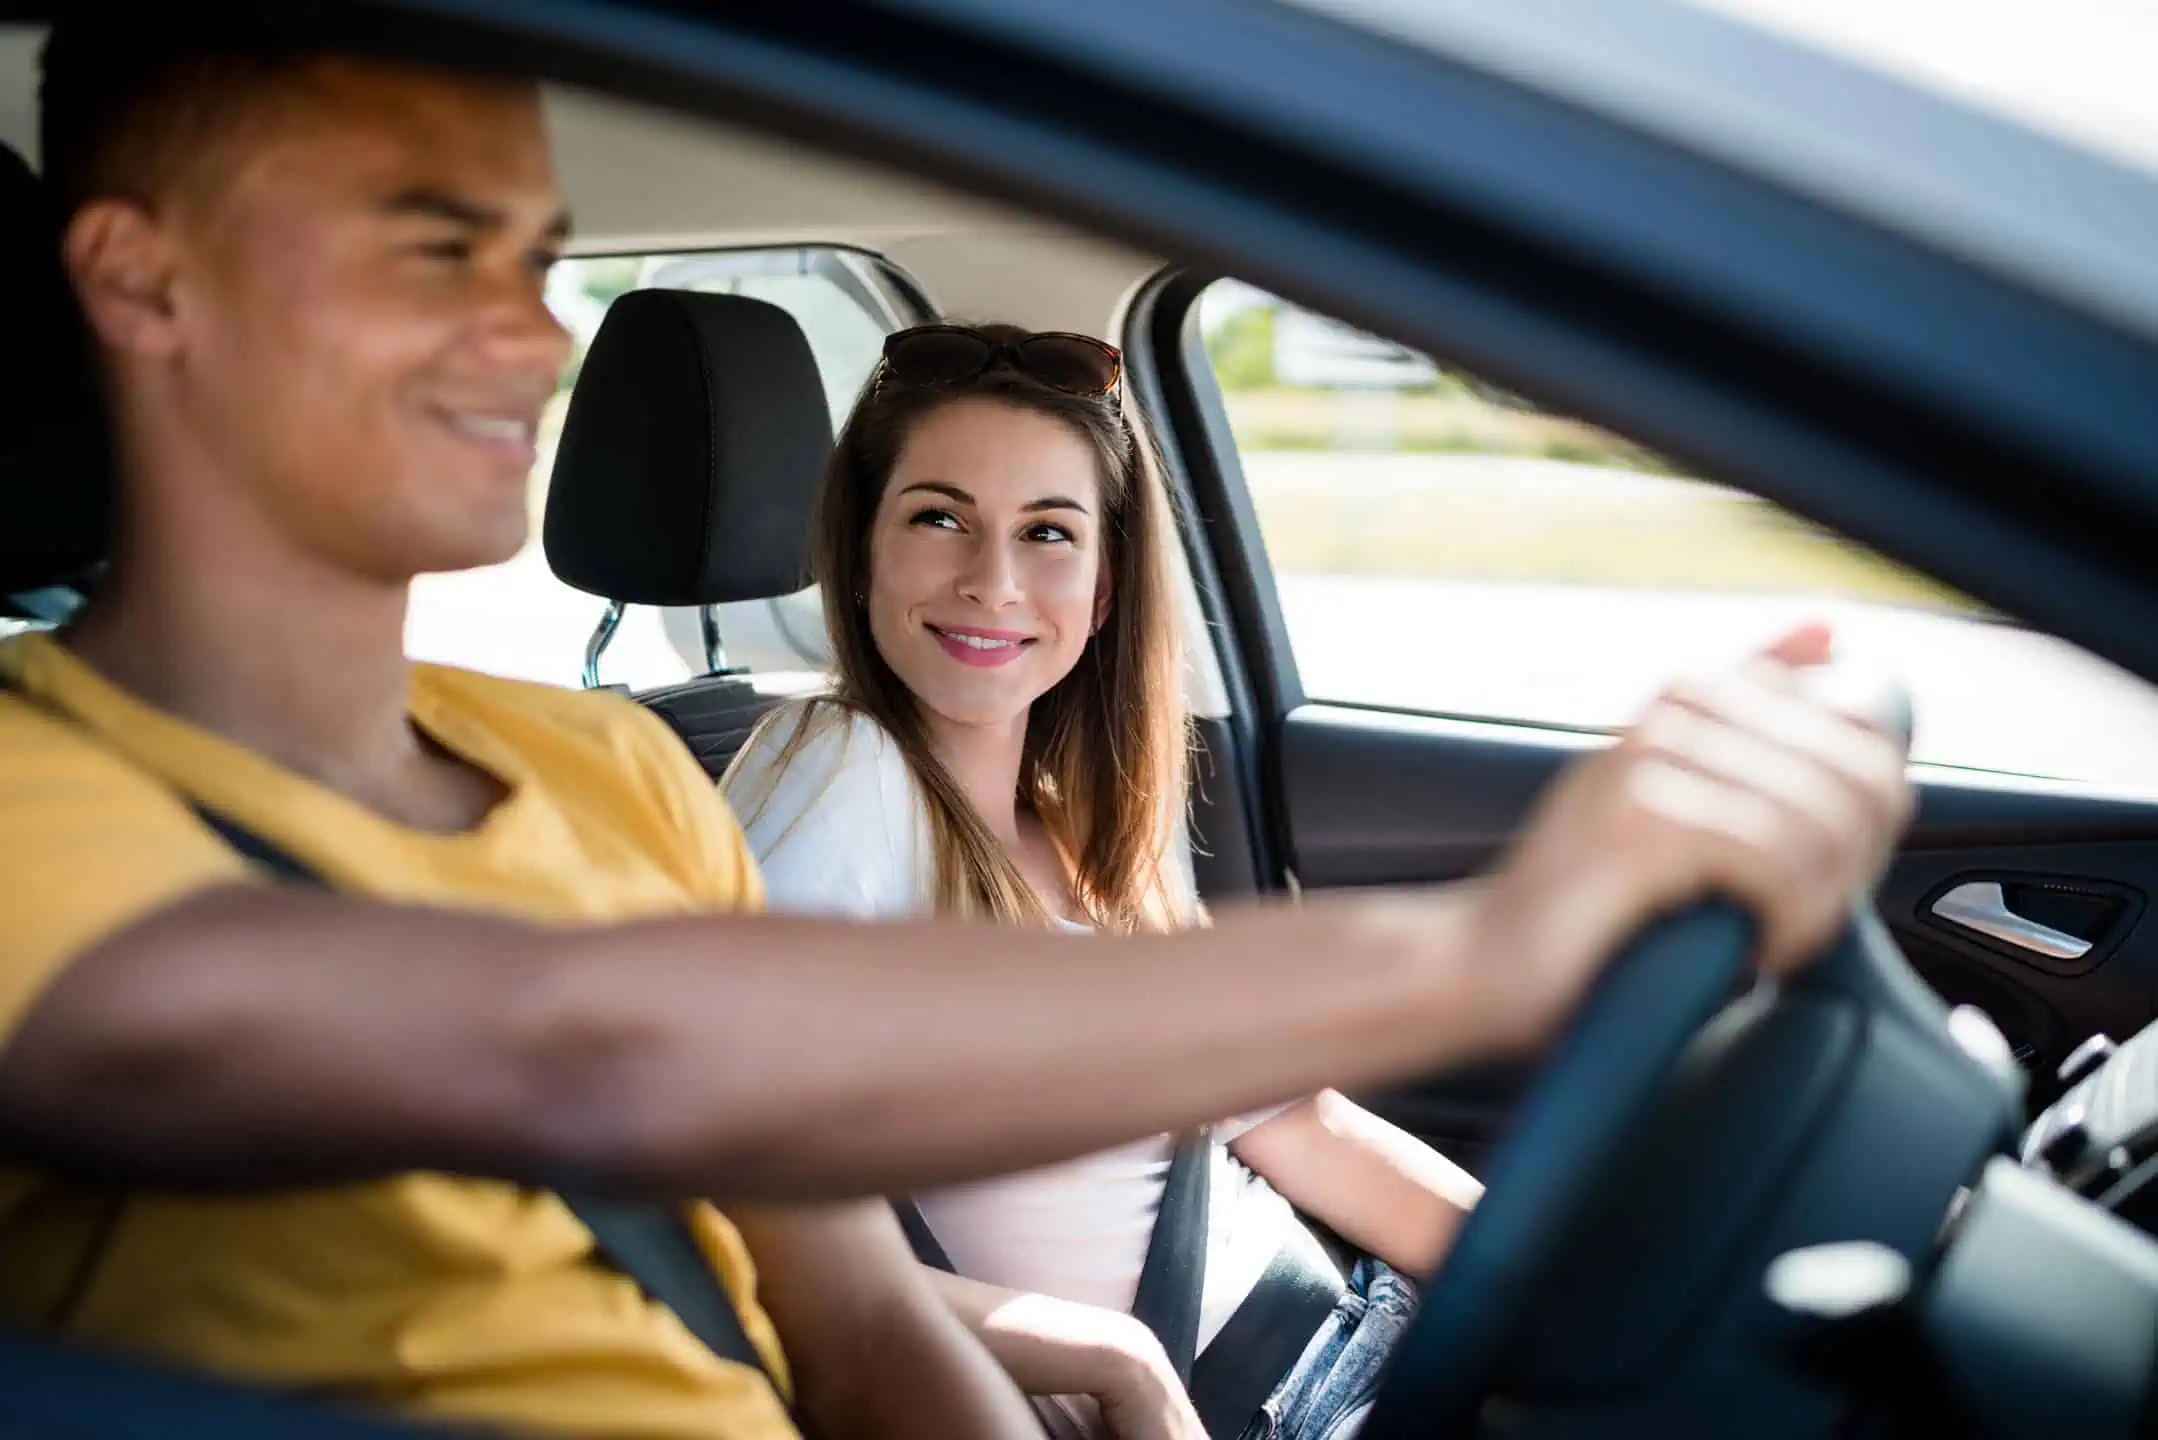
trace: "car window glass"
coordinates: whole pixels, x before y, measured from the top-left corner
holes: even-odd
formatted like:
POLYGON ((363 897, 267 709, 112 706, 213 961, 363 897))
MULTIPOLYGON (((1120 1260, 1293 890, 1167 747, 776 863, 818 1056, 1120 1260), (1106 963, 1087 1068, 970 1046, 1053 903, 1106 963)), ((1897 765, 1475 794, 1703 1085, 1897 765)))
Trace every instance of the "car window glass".
POLYGON ((1273 571, 1303 690, 1312 700, 1597 730, 1620 725, 1675 674, 1722 662, 1810 618, 1834 624, 1843 654, 1897 674, 1914 694, 1916 759, 1936 764, 2134 786, 2158 786, 2158 690, 2060 640, 2011 623, 1968 598, 1754 496, 1695 477, 1621 437, 1537 408, 1415 353, 1227 281, 1203 298, 1201 324, 1273 571))
MULTIPOLYGON (((530 494, 532 537, 518 556, 503 564, 454 574, 421 576, 414 586, 406 646, 414 658, 562 685, 579 685, 585 648, 606 603, 557 580, 546 562, 539 531, 554 452, 582 356, 614 298, 633 289, 657 286, 744 294, 779 305, 801 324, 818 365, 834 417, 844 418, 877 359, 885 333, 916 318, 906 312, 903 288, 872 258, 824 246, 780 249, 571 259, 560 263, 550 277, 547 301, 576 342, 571 365, 545 413, 530 494)), ((791 597, 721 606, 720 629, 729 663, 762 672, 819 668, 827 657, 817 597, 811 589, 791 597)), ((605 652, 599 678, 639 689, 681 681, 703 672, 701 632, 696 611, 631 606, 605 652)))

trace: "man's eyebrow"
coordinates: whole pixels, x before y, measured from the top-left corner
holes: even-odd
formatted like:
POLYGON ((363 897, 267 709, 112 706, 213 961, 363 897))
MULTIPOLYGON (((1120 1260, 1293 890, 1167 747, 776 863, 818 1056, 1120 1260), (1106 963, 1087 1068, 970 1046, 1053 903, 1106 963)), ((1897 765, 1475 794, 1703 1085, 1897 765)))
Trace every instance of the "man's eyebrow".
MULTIPOLYGON (((383 214, 437 219, 481 231, 499 231, 509 224, 509 215, 505 210, 475 202, 444 191, 424 187, 404 190, 385 198, 379 207, 383 214)), ((550 240, 566 240, 571 228, 569 213, 563 209, 552 217, 543 234, 550 240)))

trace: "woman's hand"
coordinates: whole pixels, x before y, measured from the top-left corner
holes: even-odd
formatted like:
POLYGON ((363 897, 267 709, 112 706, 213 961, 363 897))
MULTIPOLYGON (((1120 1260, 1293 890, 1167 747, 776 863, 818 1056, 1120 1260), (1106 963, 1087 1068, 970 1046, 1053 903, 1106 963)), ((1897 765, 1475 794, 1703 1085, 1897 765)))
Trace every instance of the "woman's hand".
POLYGON ((1815 697, 1805 673, 1828 660, 1829 631, 1812 626, 1799 629, 1739 669, 1673 687, 1614 746, 1573 766, 1542 801, 1505 867, 1488 882, 1479 904, 1478 942, 1505 963, 1487 967, 1491 1017, 1510 1038, 1531 1048, 1549 1039, 1611 953, 1654 918, 1715 893, 1748 907, 1760 923, 1759 962, 1768 973, 1784 972, 1820 953, 1847 921, 1853 902, 1875 886, 1913 807, 1901 741, 1815 697))
MULTIPOLYGON (((1204 1432, 1182 1384, 1152 1331, 1128 1313, 1044 1295, 1014 1291, 956 1275, 925 1269, 928 1282, 1029 1396, 1086 1397, 1100 1413, 1100 1426, 1088 1415, 1077 1416, 1091 1432, 1110 1434, 1116 1440, 1205 1440, 1204 1432)), ((1086 1405, 1065 1401, 1066 1411, 1084 1411, 1086 1405)))
POLYGON ((1104 1385, 1095 1395, 1107 1434, 1115 1440, 1207 1440, 1205 1431, 1186 1390, 1152 1332, 1128 1316, 1131 1331, 1116 1348, 1116 1357, 1106 1373, 1104 1385))

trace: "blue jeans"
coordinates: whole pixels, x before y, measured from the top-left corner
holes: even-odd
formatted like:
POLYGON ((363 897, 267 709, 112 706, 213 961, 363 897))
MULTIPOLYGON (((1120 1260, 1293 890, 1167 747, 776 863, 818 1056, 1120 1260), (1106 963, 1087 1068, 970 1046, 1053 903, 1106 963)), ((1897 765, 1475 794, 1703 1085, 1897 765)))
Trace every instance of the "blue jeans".
POLYGON ((1364 1256, 1354 1266, 1347 1289, 1330 1317, 1320 1327, 1298 1361, 1243 1432, 1243 1440, 1351 1440, 1372 1409, 1382 1367, 1414 1317, 1420 1299, 1415 1284, 1380 1261, 1364 1256))

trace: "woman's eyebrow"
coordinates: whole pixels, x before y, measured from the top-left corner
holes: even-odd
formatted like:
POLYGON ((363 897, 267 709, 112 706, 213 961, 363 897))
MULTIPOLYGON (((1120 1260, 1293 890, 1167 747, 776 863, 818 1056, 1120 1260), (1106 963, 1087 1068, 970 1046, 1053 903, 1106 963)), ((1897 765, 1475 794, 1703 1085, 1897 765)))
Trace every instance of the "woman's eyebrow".
MULTIPOLYGON (((962 504, 979 507, 976 498, 964 489, 946 482, 925 480, 914 482, 904 487, 900 493, 905 494, 920 491, 935 494, 962 504)), ((1083 515, 1091 514, 1086 506, 1072 498, 1059 495, 1053 495, 1034 500, 1021 507, 1022 514, 1054 510, 1068 510, 1083 515)))
POLYGON ((942 496, 963 504, 972 505, 978 503, 972 495, 959 487, 940 481, 919 481, 905 486, 900 493, 904 494, 916 491, 924 491, 942 496))

